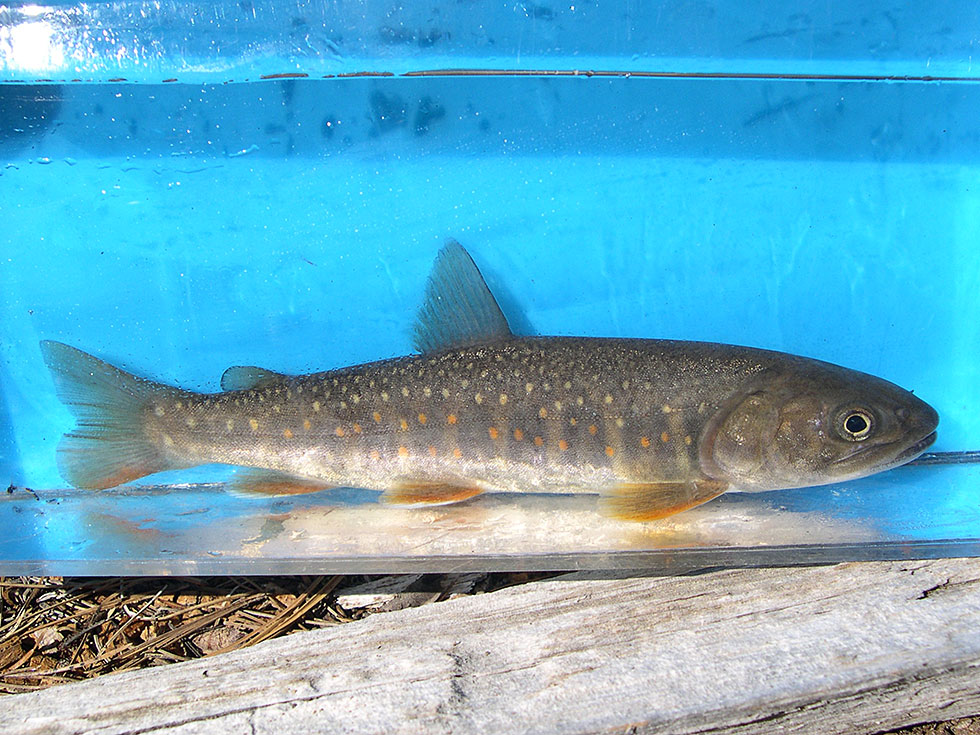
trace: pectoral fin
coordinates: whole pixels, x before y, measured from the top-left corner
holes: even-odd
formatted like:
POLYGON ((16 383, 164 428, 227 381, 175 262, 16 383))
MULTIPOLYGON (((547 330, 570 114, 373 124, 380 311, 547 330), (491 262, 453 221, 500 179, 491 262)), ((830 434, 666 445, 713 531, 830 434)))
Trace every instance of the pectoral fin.
POLYGON ((381 497, 381 502, 400 505, 426 505, 443 504, 457 502, 476 496, 482 492, 481 488, 443 483, 405 481, 384 492, 381 497))
POLYGON ((652 483, 622 484, 604 496, 599 503, 604 514, 620 520, 642 522, 662 519, 706 502, 725 492, 728 484, 712 480, 696 480, 698 481, 652 483))
POLYGON ((329 489, 333 486, 320 480, 295 476, 271 470, 257 469, 247 469, 238 471, 234 477, 227 485, 227 489, 233 493, 247 495, 294 495, 311 493, 329 489))

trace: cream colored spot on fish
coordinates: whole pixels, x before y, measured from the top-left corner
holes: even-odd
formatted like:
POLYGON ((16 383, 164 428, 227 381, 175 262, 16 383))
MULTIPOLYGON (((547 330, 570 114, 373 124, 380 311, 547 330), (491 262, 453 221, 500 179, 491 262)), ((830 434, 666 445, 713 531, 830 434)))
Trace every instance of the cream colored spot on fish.
POLYGON ((249 424, 251 428, 253 431, 257 431, 259 424, 257 420, 253 418, 252 418, 250 419, 249 420, 249 424))
POLYGON ((167 447, 174 447, 174 441, 172 437, 168 434, 164 434, 163 437, 164 442, 167 447))
POLYGON ((628 380, 624 380, 622 383, 622 387, 624 390, 628 390, 629 386, 629 382, 628 380))
POLYGON ((230 419, 227 419, 225 423, 226 429, 228 432, 232 432, 234 428, 234 420, 230 419))
POLYGON ((499 354, 498 353, 495 357, 495 360, 498 362, 502 362, 503 360, 503 355, 499 354))
POLYGON ((542 406, 539 411, 539 415, 541 419, 547 418, 548 412, 546 408, 542 406))
POLYGON ((481 371, 480 376, 480 377, 485 379, 489 375, 489 371, 485 369, 481 371))
POLYGON ((685 445, 691 445, 692 441, 692 437, 689 435, 684 436, 684 441, 685 445))
POLYGON ((419 415, 418 413, 418 420, 420 424, 425 425, 427 421, 427 417, 424 413, 420 413, 419 415))
POLYGON ((663 431, 660 437, 662 442, 665 443, 669 442, 670 438, 670 437, 668 433, 669 432, 663 431))
POLYGON ((482 404, 483 400, 483 397, 481 393, 476 393, 474 397, 475 402, 478 404, 482 404))
POLYGON ((549 391, 550 391, 550 383, 546 382, 544 382, 542 387, 546 392, 549 391))
POLYGON ((174 405, 175 405, 175 409, 181 409, 183 408, 183 404, 182 401, 176 401, 174 405))
POLYGON ((570 381, 565 381, 564 386, 564 387, 566 390, 570 390, 572 386, 570 381))
POLYGON ((319 412, 321 408, 321 405, 319 401, 314 401, 312 405, 313 411, 315 412, 319 412))
POLYGON ((352 393, 351 398, 352 401, 355 405, 359 403, 360 399, 360 398, 359 394, 353 394, 352 393))
POLYGON ((193 428, 195 427, 197 423, 196 419, 192 416, 186 419, 186 423, 189 428, 193 428))
POLYGON ((489 427, 488 431, 490 438, 495 440, 498 438, 499 434, 498 430, 494 427, 489 427))
POLYGON ((610 394, 606 394, 604 398, 604 403, 608 405, 612 403, 613 402, 613 398, 610 394))
POLYGON ((615 455, 615 449, 611 446, 606 445, 605 450, 606 454, 611 457, 615 455))
POLYGON ((455 414, 449 414, 447 417, 447 423, 451 425, 455 425, 457 422, 457 418, 455 414))
POLYGON ((159 405, 155 406, 154 411, 155 415, 159 417, 163 417, 165 414, 165 410, 163 406, 162 405, 159 405))
POLYGON ((461 387, 464 389, 468 388, 470 381, 467 379, 462 379, 461 382, 461 387))
POLYGON ((399 446, 398 451, 399 456, 403 458, 404 458, 408 457, 409 453, 407 447, 403 446, 399 446))
POLYGON ((369 455, 372 460, 379 460, 380 458, 380 453, 376 450, 372 450, 369 455))
POLYGON ((448 399, 450 395, 450 391, 448 389, 444 388, 443 388, 441 392, 442 395, 444 399, 448 399))
POLYGON ((311 423, 308 419, 304 419, 303 424, 303 426, 304 430, 309 431, 311 428, 311 423))
POLYGON ((535 436, 533 440, 534 444, 539 447, 543 446, 544 440, 543 442, 543 437, 539 436, 535 436))
POLYGON ((506 405, 508 401, 508 397, 507 394, 500 394, 499 399, 500 404, 502 405, 506 405))
POLYGON ((291 439, 294 436, 292 431, 288 428, 285 428, 283 432, 283 436, 287 439, 291 439))
POLYGON ((385 391, 384 390, 381 394, 382 401, 384 402, 388 402, 389 398, 389 394, 385 391))
POLYGON ((274 413, 279 414, 281 413, 281 406, 277 405, 276 405, 274 406, 273 407, 274 413))
POLYGON ((584 403, 584 397, 582 396, 578 396, 576 400, 577 405, 582 406, 584 403))
POLYGON ((423 395, 426 397, 430 397, 432 392, 430 387, 424 387, 423 390, 423 395))
POLYGON ((402 431, 407 431, 408 427, 408 424, 406 419, 402 418, 399 423, 400 423, 400 427, 402 431))
POLYGON ((562 409, 562 405, 561 401, 555 401, 554 404, 555 410, 560 413, 562 409))
POLYGON ((703 414, 706 410, 706 403, 702 402, 701 402, 698 407, 698 412, 699 414, 703 414))
POLYGON ((376 383, 377 382, 373 379, 372 378, 369 382, 369 388, 374 388, 376 383))
POLYGON ((664 404, 661 409, 663 414, 668 414, 672 412, 672 407, 666 404, 664 404))
POLYGON ((339 437, 344 437, 345 435, 345 430, 341 427, 337 426, 335 430, 335 434, 339 437))
POLYGON ((569 420, 570 425, 572 426, 576 426, 577 424, 577 420, 575 417, 571 417, 569 420))
POLYGON ((569 445, 567 441, 563 439, 561 439, 558 443, 559 448, 562 452, 567 450, 569 445))
POLYGON ((519 441, 523 440, 524 436, 522 430, 518 428, 514 430, 513 434, 515 441, 519 441))
POLYGON ((615 423, 615 424, 618 428, 622 428, 624 426, 624 422, 623 418, 619 417, 621 418, 616 418, 615 423))
POLYGON ((409 396, 409 389, 406 387, 402 387, 401 392, 404 398, 409 396))
POLYGON ((530 394, 533 391, 534 387, 532 383, 529 382, 525 384, 525 387, 526 393, 530 394))
POLYGON ((644 448, 649 448, 651 443, 648 437, 644 436, 643 435, 640 439, 640 445, 644 448))

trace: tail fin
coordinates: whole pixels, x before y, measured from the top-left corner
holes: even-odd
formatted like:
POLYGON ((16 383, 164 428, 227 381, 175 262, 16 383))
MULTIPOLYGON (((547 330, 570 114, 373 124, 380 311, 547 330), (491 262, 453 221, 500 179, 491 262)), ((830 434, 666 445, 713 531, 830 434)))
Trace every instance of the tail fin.
POLYGON ((77 427, 65 435, 58 449, 58 468, 65 480, 77 488, 104 490, 152 473, 173 468, 160 449, 147 438, 144 428, 144 411, 154 397, 163 397, 175 389, 133 376, 91 355, 59 342, 42 341, 40 347, 45 361, 52 374, 58 396, 75 415, 77 427))

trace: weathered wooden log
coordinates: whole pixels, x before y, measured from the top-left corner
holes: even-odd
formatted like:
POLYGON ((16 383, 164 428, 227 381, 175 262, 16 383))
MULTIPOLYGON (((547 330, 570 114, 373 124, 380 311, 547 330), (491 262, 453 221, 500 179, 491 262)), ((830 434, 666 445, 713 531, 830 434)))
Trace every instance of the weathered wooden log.
POLYGON ((380 615, 342 626, 291 636, 208 659, 104 677, 4 699, 0 730, 18 735, 72 733, 310 733, 653 732, 762 734, 775 732, 868 733, 980 712, 980 563, 976 559, 845 564, 832 567, 728 570, 684 578, 557 579, 380 615))

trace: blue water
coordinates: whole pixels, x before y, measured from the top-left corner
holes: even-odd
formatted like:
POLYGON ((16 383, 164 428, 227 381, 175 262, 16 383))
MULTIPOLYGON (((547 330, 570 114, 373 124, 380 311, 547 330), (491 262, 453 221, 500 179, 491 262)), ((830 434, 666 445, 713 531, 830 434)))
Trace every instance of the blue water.
MULTIPOLYGON (((409 353, 411 326, 435 252, 449 236, 468 247, 507 310, 527 329, 543 334, 683 338, 744 344, 812 356, 885 377, 914 391, 940 411, 939 451, 980 449, 980 117, 980 85, 972 83, 686 79, 402 78, 200 84, 11 85, 0 87, 5 123, 0 155, 0 483, 54 492, 66 487, 55 465, 55 447, 73 420, 57 399, 37 346, 40 339, 62 340, 144 375, 195 390, 217 391, 219 376, 231 364, 256 364, 286 372, 306 372, 409 353)), ((980 538, 978 473, 916 467, 856 486, 801 491, 786 501, 808 509, 837 505, 836 518, 862 518, 881 532, 919 539, 980 538)), ((164 485, 220 477, 220 470, 203 469, 154 477, 164 485)))

